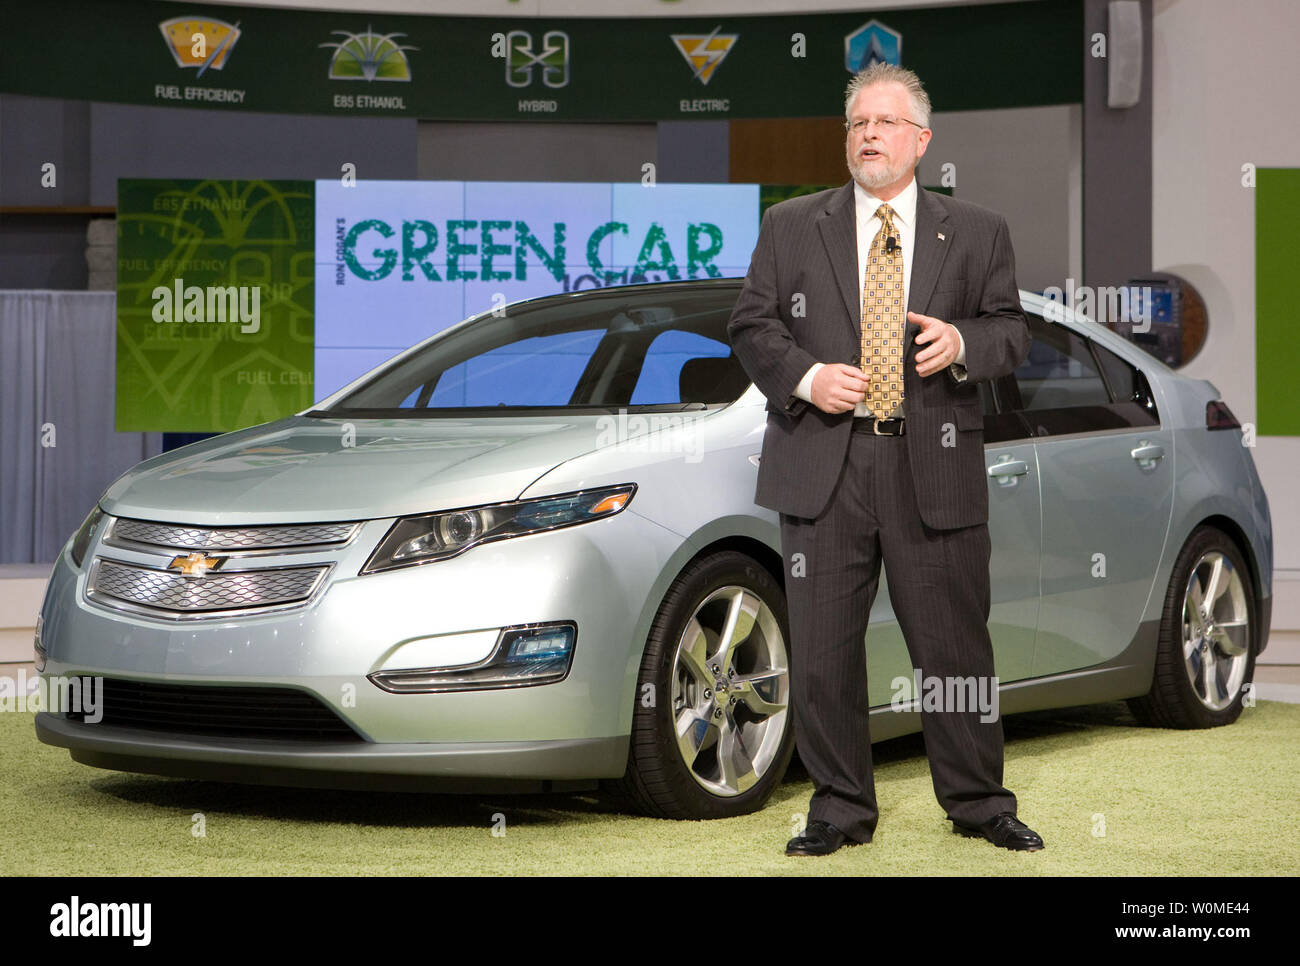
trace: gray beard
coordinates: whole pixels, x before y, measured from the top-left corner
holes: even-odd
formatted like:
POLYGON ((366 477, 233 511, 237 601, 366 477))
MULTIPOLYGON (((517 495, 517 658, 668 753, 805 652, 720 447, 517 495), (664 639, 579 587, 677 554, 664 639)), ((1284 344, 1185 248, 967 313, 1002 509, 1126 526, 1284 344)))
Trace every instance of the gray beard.
POLYGON ((866 162, 860 162, 856 164, 850 164, 849 169, 854 180, 867 189, 883 187, 893 183, 899 179, 905 173, 900 169, 890 167, 873 173, 868 171, 866 162))

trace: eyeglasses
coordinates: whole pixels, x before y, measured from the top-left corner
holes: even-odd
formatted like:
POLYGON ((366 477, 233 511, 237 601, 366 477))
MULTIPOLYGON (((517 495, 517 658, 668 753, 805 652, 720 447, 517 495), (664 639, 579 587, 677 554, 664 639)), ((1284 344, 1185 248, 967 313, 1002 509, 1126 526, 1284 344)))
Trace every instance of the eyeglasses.
POLYGON ((872 120, 885 134, 901 129, 900 125, 904 123, 913 125, 924 131, 923 126, 909 119, 892 115, 884 115, 879 117, 859 119, 851 122, 847 120, 844 123, 845 129, 856 136, 865 133, 872 120))

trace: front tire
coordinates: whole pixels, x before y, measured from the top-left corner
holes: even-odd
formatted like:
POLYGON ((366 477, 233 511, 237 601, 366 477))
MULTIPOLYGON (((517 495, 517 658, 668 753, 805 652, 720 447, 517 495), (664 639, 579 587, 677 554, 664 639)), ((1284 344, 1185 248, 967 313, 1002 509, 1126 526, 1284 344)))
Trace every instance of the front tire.
POLYGON ((1214 727, 1233 723, 1242 712, 1244 687, 1252 681, 1257 643, 1256 618, 1258 608, 1249 571, 1235 543, 1221 530, 1203 526, 1192 533, 1176 561, 1164 605, 1152 688, 1146 696, 1129 700, 1130 708, 1142 724, 1183 729, 1214 727))
POLYGON ((749 813, 762 807, 783 778, 794 748, 794 720, 790 699, 788 619, 783 591, 771 574, 754 559, 737 551, 722 551, 695 560, 671 584, 650 631, 639 674, 627 771, 614 790, 637 809, 655 817, 678 819, 724 818, 749 813))

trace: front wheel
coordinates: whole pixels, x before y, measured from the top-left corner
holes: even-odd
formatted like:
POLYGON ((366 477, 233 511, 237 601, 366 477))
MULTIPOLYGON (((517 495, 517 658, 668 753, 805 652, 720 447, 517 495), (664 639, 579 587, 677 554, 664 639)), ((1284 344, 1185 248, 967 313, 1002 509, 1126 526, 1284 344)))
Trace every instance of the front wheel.
POLYGON ((1214 727, 1234 722, 1242 712, 1244 687, 1252 681, 1256 646, 1255 620, 1258 609, 1249 572, 1236 544, 1220 530, 1205 526, 1192 533, 1175 563, 1164 606, 1152 690, 1145 696, 1129 700, 1130 709, 1143 724, 1185 729, 1214 727))
POLYGON ((671 584, 650 631, 639 674, 627 772, 614 789, 641 811, 659 817, 678 819, 722 818, 745 814, 761 808, 784 776, 794 747, 794 724, 790 702, 790 652, 785 597, 775 578, 753 558, 735 551, 723 551, 696 560, 671 584))

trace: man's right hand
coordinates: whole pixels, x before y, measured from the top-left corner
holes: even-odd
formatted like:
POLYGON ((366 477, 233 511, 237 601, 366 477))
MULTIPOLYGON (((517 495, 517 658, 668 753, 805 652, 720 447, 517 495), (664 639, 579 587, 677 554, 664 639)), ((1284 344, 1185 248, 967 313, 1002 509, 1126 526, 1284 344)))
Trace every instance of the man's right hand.
POLYGON ((869 377, 858 367, 841 363, 827 363, 818 370, 813 378, 810 401, 822 411, 833 414, 840 413, 854 409, 857 403, 863 400, 869 383, 869 377))

